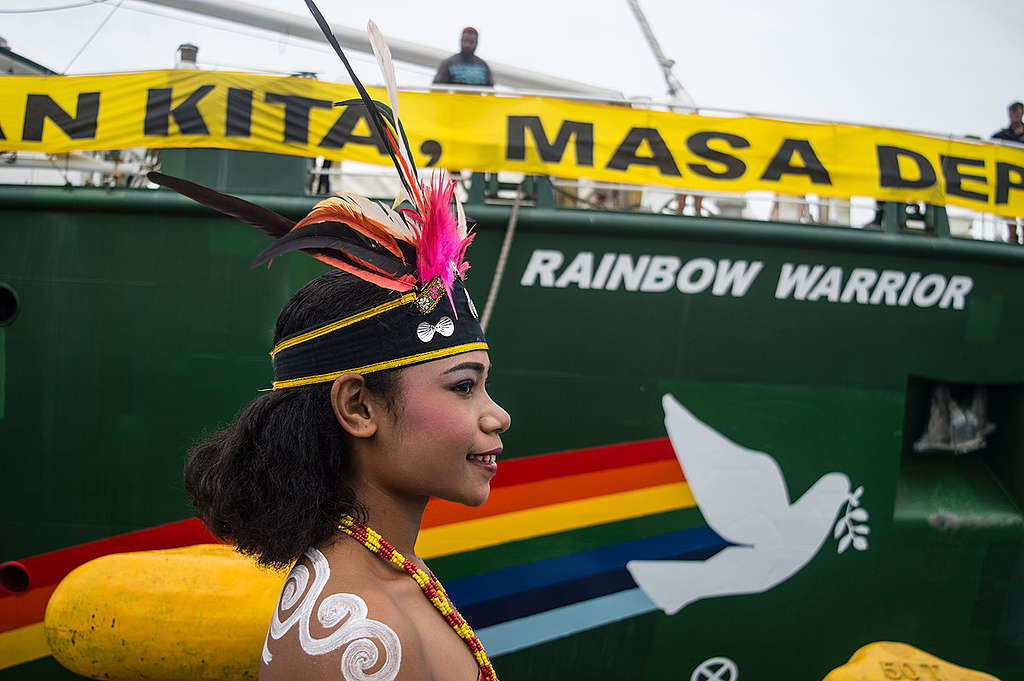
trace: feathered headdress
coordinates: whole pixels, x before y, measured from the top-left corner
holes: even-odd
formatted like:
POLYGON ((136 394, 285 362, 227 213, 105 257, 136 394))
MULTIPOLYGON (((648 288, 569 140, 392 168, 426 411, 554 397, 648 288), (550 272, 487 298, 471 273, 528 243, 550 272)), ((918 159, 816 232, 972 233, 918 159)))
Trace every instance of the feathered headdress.
POLYGON ((255 259, 254 267, 292 250, 303 250, 322 261, 385 288, 405 292, 439 277, 450 298, 455 277, 461 277, 468 268, 464 254, 474 235, 469 233, 464 212, 454 190, 455 184, 443 170, 428 183, 421 183, 398 112, 397 86, 390 51, 379 29, 371 20, 368 24, 369 39, 383 76, 391 107, 372 99, 356 75, 335 36, 312 0, 305 2, 345 66, 361 98, 343 101, 335 105, 364 106, 376 133, 380 136, 404 187, 391 207, 346 191, 320 202, 297 224, 272 211, 178 178, 155 172, 149 174, 151 181, 175 190, 207 206, 253 225, 278 240, 255 259), (395 210, 403 200, 408 200, 414 208, 395 210))
POLYGON ((312 0, 305 0, 315 20, 344 64, 360 96, 334 105, 365 107, 372 128, 382 140, 401 181, 402 189, 391 206, 345 191, 317 203, 298 223, 260 206, 157 171, 148 174, 150 180, 185 195, 206 206, 254 226, 276 240, 251 263, 256 266, 298 249, 332 266, 384 288, 407 294, 399 299, 344 320, 282 340, 274 349, 275 389, 330 380, 347 371, 362 373, 405 365, 487 347, 471 300, 461 282, 469 266, 464 253, 473 239, 453 182, 443 170, 426 182, 420 180, 398 112, 397 85, 389 48, 374 22, 368 24, 369 39, 385 82, 390 106, 372 99, 358 78, 332 31, 312 0), (386 324, 378 328, 395 328, 396 318, 418 313, 413 334, 406 339, 380 338, 380 331, 362 323, 377 317, 386 324), (456 321, 465 316, 458 326, 446 315, 433 324, 421 317, 434 311, 443 297, 456 321), (423 349, 410 339, 431 345, 427 352, 412 352, 423 349), (413 208, 397 208, 405 200, 413 208))

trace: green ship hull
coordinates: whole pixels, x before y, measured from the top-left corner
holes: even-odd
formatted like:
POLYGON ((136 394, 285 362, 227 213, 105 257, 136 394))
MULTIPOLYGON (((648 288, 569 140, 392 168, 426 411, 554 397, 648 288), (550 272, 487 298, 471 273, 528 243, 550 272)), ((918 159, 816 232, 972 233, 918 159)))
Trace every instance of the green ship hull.
MULTIPOLYGON (((1024 355, 1024 249, 945 236, 714 219, 523 207, 488 329, 496 399, 514 416, 504 447, 512 482, 494 491, 501 513, 438 521, 438 526, 494 528, 493 540, 438 545, 431 563, 490 650, 500 679, 689 679, 708 659, 727 658, 744 680, 821 679, 865 643, 898 640, 1007 681, 1024 678, 1024 355), (913 446, 925 431, 936 385, 986 393, 993 430, 981 451, 962 455, 917 453, 913 446), (750 476, 721 468, 730 453, 753 457, 750 476), (790 515, 822 536, 811 542, 783 522, 790 515), (646 584, 632 561, 658 562, 660 572, 646 584), (704 433, 727 453, 707 454, 696 444, 704 433), (773 494, 781 509, 757 508, 773 494), (671 411, 676 402, 692 420, 671 411)), ((167 192, 0 187, 0 278, 18 307, 0 330, 0 441, 2 449, 0 561, 15 561, 9 575, 27 580, 20 591, 0 593, 0 638, 38 625, 48 588, 89 555, 158 546, 158 535, 133 544, 130 536, 191 517, 180 480, 184 454, 195 440, 229 420, 268 383, 272 321, 290 294, 322 269, 308 258, 284 257, 268 270, 248 268, 266 237, 167 192)), ((509 217, 510 207, 470 202, 466 211, 478 223, 468 287, 483 311, 509 217)), ((0 679, 72 678, 49 656, 12 665, 10 650, 0 679)), ((265 196, 254 199, 288 216, 302 215, 313 199, 265 196)), ((163 541, 167 545, 189 544, 187 533, 163 541)))

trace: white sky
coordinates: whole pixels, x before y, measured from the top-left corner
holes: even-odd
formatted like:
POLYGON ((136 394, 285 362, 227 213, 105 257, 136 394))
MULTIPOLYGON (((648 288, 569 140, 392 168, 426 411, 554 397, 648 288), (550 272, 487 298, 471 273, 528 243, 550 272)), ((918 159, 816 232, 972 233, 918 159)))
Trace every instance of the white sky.
MULTIPOLYGON (((986 137, 1007 124, 1006 104, 1024 98, 1024 14, 1013 0, 865 0, 841 2, 822 0, 719 0, 640 0, 666 55, 676 60, 675 73, 701 107, 773 113, 986 137)), ((663 79, 625 0, 514 0, 510 2, 360 0, 320 0, 319 5, 330 22, 360 28, 372 17, 388 36, 456 51, 461 27, 472 24, 480 30, 479 57, 623 91, 627 95, 666 98, 663 79)), ((197 43, 201 68, 257 69, 275 72, 316 71, 323 80, 346 82, 341 64, 327 46, 164 8, 138 0, 125 0, 67 73, 74 74, 170 68, 179 43, 197 43)), ((61 73, 119 0, 73 9, 25 14, 10 11, 72 4, 75 0, 0 0, 0 34, 14 51, 61 73)), ((399 86, 427 85, 433 73, 424 67, 398 65, 399 86)), ((303 0, 247 0, 252 3, 308 17, 303 0)), ((367 83, 380 83, 372 57, 359 55, 356 68, 367 83)))

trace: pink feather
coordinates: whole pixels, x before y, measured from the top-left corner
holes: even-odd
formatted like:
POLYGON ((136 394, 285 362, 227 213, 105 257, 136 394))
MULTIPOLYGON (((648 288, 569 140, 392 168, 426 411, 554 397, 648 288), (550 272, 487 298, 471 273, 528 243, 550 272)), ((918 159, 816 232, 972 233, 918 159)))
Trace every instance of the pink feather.
POLYGON ((452 207, 456 183, 447 177, 447 173, 432 176, 430 184, 423 184, 424 194, 424 209, 422 213, 407 209, 402 212, 417 225, 419 234, 416 245, 417 255, 417 269, 419 281, 424 284, 438 275, 454 308, 452 289, 456 276, 462 278, 470 265, 463 259, 467 248, 476 235, 471 233, 465 238, 460 238, 458 217, 452 207))

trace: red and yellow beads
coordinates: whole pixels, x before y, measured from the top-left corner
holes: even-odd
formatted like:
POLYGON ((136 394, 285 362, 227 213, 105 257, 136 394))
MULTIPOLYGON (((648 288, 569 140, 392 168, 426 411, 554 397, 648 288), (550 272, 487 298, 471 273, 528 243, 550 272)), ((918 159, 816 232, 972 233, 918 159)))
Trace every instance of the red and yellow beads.
POLYGON ((384 560, 393 564, 407 572, 419 586, 428 599, 470 649, 481 671, 484 681, 497 681, 497 677, 481 642, 472 629, 459 612, 441 584, 432 573, 428 574, 394 548, 376 532, 348 515, 343 515, 340 520, 339 529, 361 543, 369 550, 384 560))

